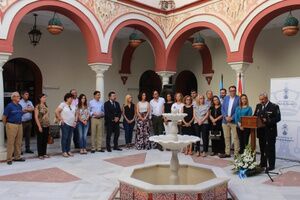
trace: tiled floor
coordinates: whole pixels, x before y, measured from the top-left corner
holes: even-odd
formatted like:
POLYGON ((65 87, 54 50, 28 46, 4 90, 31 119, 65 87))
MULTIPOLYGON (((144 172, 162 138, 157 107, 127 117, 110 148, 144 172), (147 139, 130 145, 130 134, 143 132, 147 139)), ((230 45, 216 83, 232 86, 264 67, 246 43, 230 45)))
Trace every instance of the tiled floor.
MULTIPOLYGON (((49 146, 49 152, 53 155, 50 159, 40 160, 35 158, 29 159, 22 163, 14 163, 10 166, 5 163, 0 163, 0 200, 66 200, 105 200, 109 199, 119 186, 118 177, 124 168, 130 166, 143 163, 168 162, 171 156, 171 152, 167 151, 161 152, 157 150, 143 151, 139 151, 132 149, 128 150, 99 153, 83 155, 77 154, 71 158, 63 158, 59 152, 59 142, 57 139, 54 145, 49 146)), ((257 200, 261 199, 284 200, 300 200, 300 165, 290 168, 281 170, 284 175, 274 177, 274 183, 270 183, 267 174, 262 174, 241 180, 233 172, 230 163, 231 159, 223 160, 213 157, 199 158, 184 155, 179 153, 179 161, 182 163, 199 163, 211 166, 217 166, 222 167, 231 178, 229 185, 230 190, 234 193, 237 198, 243 200, 257 200)), ((275 172, 284 167, 295 165, 297 163, 280 160, 277 160, 275 172)), ((25 157, 33 156, 25 153, 25 157)))

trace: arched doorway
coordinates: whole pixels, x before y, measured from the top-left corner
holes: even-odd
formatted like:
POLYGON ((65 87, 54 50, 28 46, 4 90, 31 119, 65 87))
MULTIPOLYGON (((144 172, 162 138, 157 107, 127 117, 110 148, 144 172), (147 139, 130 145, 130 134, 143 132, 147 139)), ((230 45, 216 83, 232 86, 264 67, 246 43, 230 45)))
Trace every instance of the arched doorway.
POLYGON ((180 72, 177 77, 175 83, 176 88, 176 92, 179 92, 183 94, 183 96, 187 95, 191 95, 190 94, 193 89, 197 91, 198 86, 197 84, 197 80, 193 72, 186 70, 181 72, 180 72))
POLYGON ((157 90, 160 94, 162 87, 162 83, 160 78, 158 74, 152 70, 147 70, 149 71, 145 71, 141 76, 139 82, 139 92, 146 92, 148 101, 149 100, 152 99, 152 94, 154 90, 157 90))
POLYGON ((15 58, 13 59, 8 61, 3 67, 4 90, 5 94, 4 103, 6 106, 10 101, 10 93, 15 91, 19 91, 20 92, 25 90, 29 92, 30 96, 30 100, 35 104, 37 100, 37 96, 42 93, 42 75, 40 70, 38 66, 33 62, 32 61, 25 58, 15 58))

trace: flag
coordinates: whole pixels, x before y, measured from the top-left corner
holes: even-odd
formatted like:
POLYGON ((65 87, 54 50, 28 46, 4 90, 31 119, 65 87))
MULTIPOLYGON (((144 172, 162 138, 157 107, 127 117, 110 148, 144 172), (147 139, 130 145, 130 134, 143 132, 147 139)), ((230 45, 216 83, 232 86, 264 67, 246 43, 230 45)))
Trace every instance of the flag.
POLYGON ((219 91, 224 88, 223 81, 223 74, 221 74, 221 78, 219 84, 219 91))
POLYGON ((242 85, 241 73, 239 74, 238 83, 238 95, 241 96, 243 91, 242 90, 243 86, 242 85))

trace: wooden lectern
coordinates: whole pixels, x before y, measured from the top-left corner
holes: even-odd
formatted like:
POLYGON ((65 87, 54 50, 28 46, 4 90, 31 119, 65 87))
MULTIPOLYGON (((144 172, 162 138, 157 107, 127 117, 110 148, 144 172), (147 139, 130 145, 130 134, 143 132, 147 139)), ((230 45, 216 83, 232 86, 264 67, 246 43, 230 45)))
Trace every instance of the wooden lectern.
POLYGON ((256 137, 255 130, 258 128, 264 127, 265 126, 262 122, 261 118, 259 118, 256 116, 243 116, 245 117, 241 117, 241 126, 244 128, 250 128, 251 140, 251 147, 253 152, 255 152, 256 148, 256 137))

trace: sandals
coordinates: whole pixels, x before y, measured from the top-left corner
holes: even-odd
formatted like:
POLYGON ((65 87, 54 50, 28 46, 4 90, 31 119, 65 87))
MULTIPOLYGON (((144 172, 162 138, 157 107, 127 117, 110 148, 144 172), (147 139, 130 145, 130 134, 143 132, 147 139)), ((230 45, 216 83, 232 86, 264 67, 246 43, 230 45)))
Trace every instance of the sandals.
POLYGON ((197 152, 196 155, 198 157, 200 157, 200 152, 197 152))
POLYGON ((62 156, 67 158, 68 157, 70 156, 65 152, 62 154, 62 156))
POLYGON ((66 153, 69 155, 67 156, 73 157, 74 155, 70 152, 66 153))
POLYGON ((42 157, 46 158, 50 158, 50 156, 49 155, 45 155, 42 157))
POLYGON ((40 160, 44 160, 44 156, 40 156, 38 157, 40 160))

